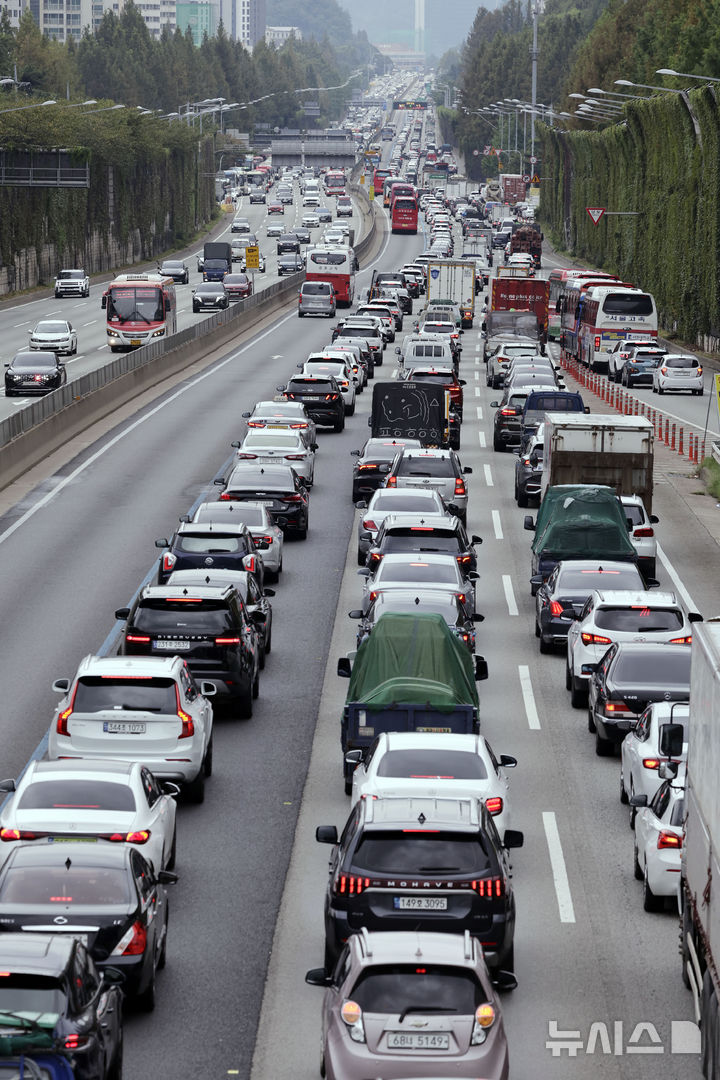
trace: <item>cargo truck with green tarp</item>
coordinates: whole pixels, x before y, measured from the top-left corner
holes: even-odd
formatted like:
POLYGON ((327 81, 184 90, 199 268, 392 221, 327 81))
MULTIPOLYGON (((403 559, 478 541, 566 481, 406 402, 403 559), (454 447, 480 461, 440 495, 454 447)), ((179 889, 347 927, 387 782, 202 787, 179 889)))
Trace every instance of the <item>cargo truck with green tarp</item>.
POLYGON ((479 701, 475 681, 487 678, 487 665, 483 657, 470 655, 466 647, 452 632, 440 614, 388 614, 381 615, 371 634, 361 643, 353 660, 343 656, 338 662, 338 674, 350 679, 341 725, 341 737, 346 793, 351 792, 353 771, 363 754, 380 733, 394 731, 438 732, 470 734, 479 732, 479 701))

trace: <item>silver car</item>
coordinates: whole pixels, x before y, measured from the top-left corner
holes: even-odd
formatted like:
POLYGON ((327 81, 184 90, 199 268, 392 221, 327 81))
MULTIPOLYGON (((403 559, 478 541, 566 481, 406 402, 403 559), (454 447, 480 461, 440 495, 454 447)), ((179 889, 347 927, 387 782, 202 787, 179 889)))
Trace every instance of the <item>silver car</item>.
POLYGON ((322 281, 305 281, 301 286, 298 296, 298 316, 303 317, 308 314, 315 315, 323 315, 327 317, 334 318, 336 314, 336 291, 331 283, 322 281))
POLYGON ((409 488, 397 488, 393 489, 381 488, 373 493, 368 503, 362 500, 357 502, 356 506, 361 512, 358 522, 358 545, 357 556, 359 565, 364 566, 368 552, 373 545, 380 527, 388 514, 417 512, 418 518, 428 513, 433 514, 448 512, 441 496, 435 489, 418 490, 409 488))
POLYGON ((29 346, 31 350, 49 350, 59 354, 76 355, 78 346, 76 330, 68 320, 40 320, 30 333, 29 346))
POLYGON ((233 444, 236 448, 234 464, 249 462, 258 465, 288 464, 305 483, 308 488, 313 485, 315 456, 314 450, 307 446, 299 433, 290 431, 249 430, 242 442, 233 444))
POLYGON ((468 491, 464 476, 473 472, 471 467, 462 467, 456 451, 449 449, 421 448, 402 450, 395 459, 386 480, 386 487, 397 489, 406 488, 414 490, 434 489, 440 494, 447 508, 465 523, 467 517, 468 491))
POLYGON ((247 527, 253 538, 256 548, 261 551, 266 578, 270 576, 276 581, 282 570, 284 533, 273 521, 267 507, 261 503, 225 501, 200 503, 191 519, 180 520, 190 520, 194 523, 217 523, 240 522, 247 527))
POLYGON ((243 412, 242 417, 247 420, 247 428, 256 430, 265 429, 275 431, 281 431, 290 430, 299 432, 302 436, 304 441, 309 447, 316 446, 317 427, 315 423, 309 416, 302 402, 290 401, 280 396, 278 399, 258 402, 252 412, 243 412))
POLYGON ((476 571, 469 571, 465 575, 461 570, 456 557, 452 555, 425 553, 418 555, 400 553, 385 555, 376 566, 358 569, 357 574, 365 578, 363 593, 363 609, 367 610, 368 605, 378 592, 390 589, 406 589, 416 586, 431 590, 436 588, 446 592, 448 588, 453 588, 471 616, 475 613, 475 581, 480 577, 476 571))

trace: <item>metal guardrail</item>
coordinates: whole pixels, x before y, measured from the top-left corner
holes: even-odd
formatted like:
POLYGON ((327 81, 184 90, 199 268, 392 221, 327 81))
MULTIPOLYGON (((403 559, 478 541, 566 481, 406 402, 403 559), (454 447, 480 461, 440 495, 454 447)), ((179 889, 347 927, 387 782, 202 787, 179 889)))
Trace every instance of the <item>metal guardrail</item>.
POLYGON ((720 465, 720 442, 712 442, 712 448, 711 453, 714 460, 720 465))

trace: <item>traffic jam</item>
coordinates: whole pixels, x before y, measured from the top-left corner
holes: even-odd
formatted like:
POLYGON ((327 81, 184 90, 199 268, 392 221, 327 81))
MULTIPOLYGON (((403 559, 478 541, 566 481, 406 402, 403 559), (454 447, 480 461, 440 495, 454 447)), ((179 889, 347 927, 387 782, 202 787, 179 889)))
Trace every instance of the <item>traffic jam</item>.
MULTIPOLYGON (((695 991, 695 1020, 714 1016, 711 952, 695 882, 683 868, 691 742, 691 655, 704 651, 692 674, 712 702, 720 668, 720 637, 663 570, 654 505, 654 427, 643 416, 601 412, 573 375, 580 366, 658 395, 681 390, 703 396, 702 365, 695 356, 662 348, 653 296, 608 274, 543 266, 547 248, 524 183, 459 184, 452 147, 442 142, 431 105, 410 95, 413 84, 388 83, 395 110, 350 110, 366 162, 361 182, 382 208, 384 240, 380 255, 361 271, 348 230, 336 222, 306 251, 284 375, 270 393, 240 400, 238 435, 203 482, 193 479, 194 502, 155 542, 157 559, 127 604, 116 598, 114 636, 51 682, 57 703, 42 750, 17 777, 0 781, 0 926, 4 972, 0 972, 0 1076, 25 1077, 121 1080, 134 1032, 144 1014, 161 1013, 165 979, 172 977, 174 908, 183 905, 183 831, 229 773, 214 737, 250 738, 265 688, 282 682, 288 658, 272 646, 283 619, 284 565, 310 565, 316 528, 312 504, 330 475, 341 472, 354 523, 343 537, 339 595, 324 684, 314 689, 314 713, 329 714, 332 739, 318 726, 267 978, 259 984, 256 1055, 227 1066, 226 1074, 269 1078, 294 1056, 272 1036, 291 1002, 314 1020, 298 1039, 298 1076, 346 1080, 567 1075, 527 1067, 545 1047, 522 1049, 522 1020, 512 1003, 522 992, 528 936, 536 933, 525 890, 540 844, 550 852, 553 894, 561 925, 577 920, 555 812, 529 813, 522 794, 533 770, 532 750, 483 705, 484 689, 510 680, 500 616, 527 616, 516 590, 532 597, 526 650, 535 642, 555 694, 552 654, 564 661, 567 702, 580 718, 592 770, 595 758, 614 758, 613 798, 624 805, 629 833, 613 837, 639 906, 663 921, 663 944, 675 935, 680 902, 683 958, 672 965, 695 991), (527 541, 524 568, 502 575, 503 612, 488 603, 489 547, 505 540, 498 511, 490 509, 497 485, 509 479, 527 541), (317 962, 304 970, 282 942, 300 862, 315 914, 303 927, 317 962), (325 795, 310 799, 317 768, 325 795)), ((267 187, 267 215, 300 197, 311 229, 320 203, 352 215, 349 179, 337 171, 285 170, 267 187)), ((696 875, 708 834, 708 761, 695 763, 696 875)), ((525 655, 518 670, 530 732, 541 729, 525 655)), ((313 628, 312 611, 305 626, 286 627, 299 639, 313 628)), ((232 231, 246 229, 238 208, 232 231)))

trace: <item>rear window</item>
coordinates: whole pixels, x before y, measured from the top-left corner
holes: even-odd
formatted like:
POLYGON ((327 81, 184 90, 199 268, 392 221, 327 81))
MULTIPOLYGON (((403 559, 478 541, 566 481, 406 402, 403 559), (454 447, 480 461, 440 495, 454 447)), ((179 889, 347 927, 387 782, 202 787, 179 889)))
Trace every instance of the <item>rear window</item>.
POLYGON ((621 653, 616 663, 613 674, 615 679, 619 682, 638 685, 676 685, 690 682, 690 649, 669 645, 658 652, 654 650, 643 655, 641 651, 631 655, 621 653))
POLYGON ((309 258, 312 263, 325 266, 329 265, 334 266, 341 266, 348 261, 347 253, 341 252, 326 251, 328 252, 311 252, 309 258))
POLYGON ((600 629, 633 633, 659 632, 680 630, 683 625, 682 613, 676 608, 665 609, 638 605, 630 608, 618 607, 609 608, 603 607, 597 609, 595 616, 595 625, 600 629))
POLYGON ((406 497, 393 493, 382 492, 376 496, 373 502, 373 509, 387 513, 395 511, 410 512, 420 511, 429 513, 429 507, 437 505, 437 499, 434 492, 423 495, 413 495, 406 497))
POLYGON ((666 357, 664 360, 664 366, 671 368, 697 368, 699 364, 697 359, 683 356, 681 357, 666 357))
POLYGON ((0 903, 26 905, 65 904, 98 906, 115 905, 127 906, 131 899, 128 878, 124 870, 108 867, 66 866, 64 862, 59 866, 20 866, 11 869, 0 886, 0 903))
POLYGON ((442 563, 438 564, 425 562, 418 560, 405 563, 389 563, 385 560, 381 563, 375 580, 377 584, 381 584, 386 580, 394 582, 411 582, 416 584, 422 582, 456 585, 458 581, 458 574, 453 566, 442 563))
POLYGON ((416 749, 389 750, 381 759, 377 771, 377 776, 440 780, 487 780, 487 772, 484 764, 478 755, 467 751, 444 751, 436 749, 416 749))
POLYGON ((298 439, 295 435, 261 434, 254 434, 246 437, 243 444, 243 448, 253 448, 274 447, 291 449, 299 447, 298 439))
POLYGON ((412 372, 412 381, 416 382, 420 381, 434 385, 449 386, 454 384, 454 380, 453 375, 438 373, 412 372))
POLYGON ((573 395, 569 396, 546 394, 540 395, 532 395, 528 400, 526 406, 527 410, 540 411, 566 411, 583 412, 583 403, 581 399, 573 395))
POLYGON ((46 809, 80 811, 85 810, 94 811, 134 812, 136 808, 135 798, 130 787, 124 784, 88 779, 34 781, 25 791, 18 804, 18 809, 23 810, 46 809))
POLYGON ((567 566, 560 571, 555 591, 566 589, 579 591, 589 595, 594 590, 610 589, 614 590, 633 589, 644 589, 639 571, 631 564, 626 569, 594 570, 590 569, 580 570, 567 566))
POLYGON ((382 553, 419 552, 417 553, 446 553, 455 554, 460 551, 460 545, 457 537, 453 535, 426 534, 404 530, 399 533, 394 532, 385 536, 382 542, 382 553))
POLYGON ((303 295, 331 296, 332 287, 329 283, 317 282, 305 282, 302 286, 302 290, 303 295))
POLYGON ((213 634, 222 633, 232 625, 227 605, 221 602, 205 600, 194 601, 157 599, 142 602, 136 610, 132 625, 138 630, 157 633, 165 633, 175 631, 185 634, 192 632, 213 634))
POLYGON ((409 965, 392 965, 372 967, 361 974, 351 993, 352 999, 366 1012, 394 1016, 410 1010, 421 1012, 424 1008, 434 1012, 447 1009, 449 1013, 468 1016, 473 1014, 478 1006, 487 1000, 481 986, 472 972, 458 967, 413 964, 409 965))
POLYGON ((404 874, 456 874, 483 873, 492 866, 491 859, 483 844, 483 836, 479 833, 456 833, 445 831, 423 834, 412 831, 395 830, 391 831, 370 831, 363 834, 352 861, 353 868, 373 873, 404 874))
POLYGON ((317 379, 307 380, 294 380, 288 385, 287 392, 298 392, 311 394, 322 395, 335 392, 335 387, 327 380, 317 379))
POLYGON ((248 547, 247 542, 244 536, 232 536, 226 537, 218 535, 196 536, 181 533, 176 539, 176 550, 190 554, 222 553, 224 554, 247 553, 248 547))
MULTIPOLYGON (((108 710, 123 709, 172 714, 177 712, 176 683, 170 678, 143 678, 127 679, 111 677, 99 677, 85 676, 77 682, 72 711, 79 713, 93 713, 108 710)), ((49 783, 43 786, 49 787, 49 783)))
POLYGON ((441 358, 445 356, 445 348, 439 344, 417 344, 412 347, 412 355, 415 357, 439 357, 441 358))
POLYGON ((637 504, 623 504, 623 512, 627 520, 632 523, 633 527, 644 524, 645 518, 642 510, 637 504))
POLYGON ((604 314, 651 316, 653 312, 652 297, 648 294, 637 294, 629 292, 608 293, 602 304, 602 310, 604 314))
POLYGON ((396 475, 403 476, 428 477, 455 477, 455 470, 452 462, 449 458, 435 457, 413 457, 404 455, 399 462, 396 475))

